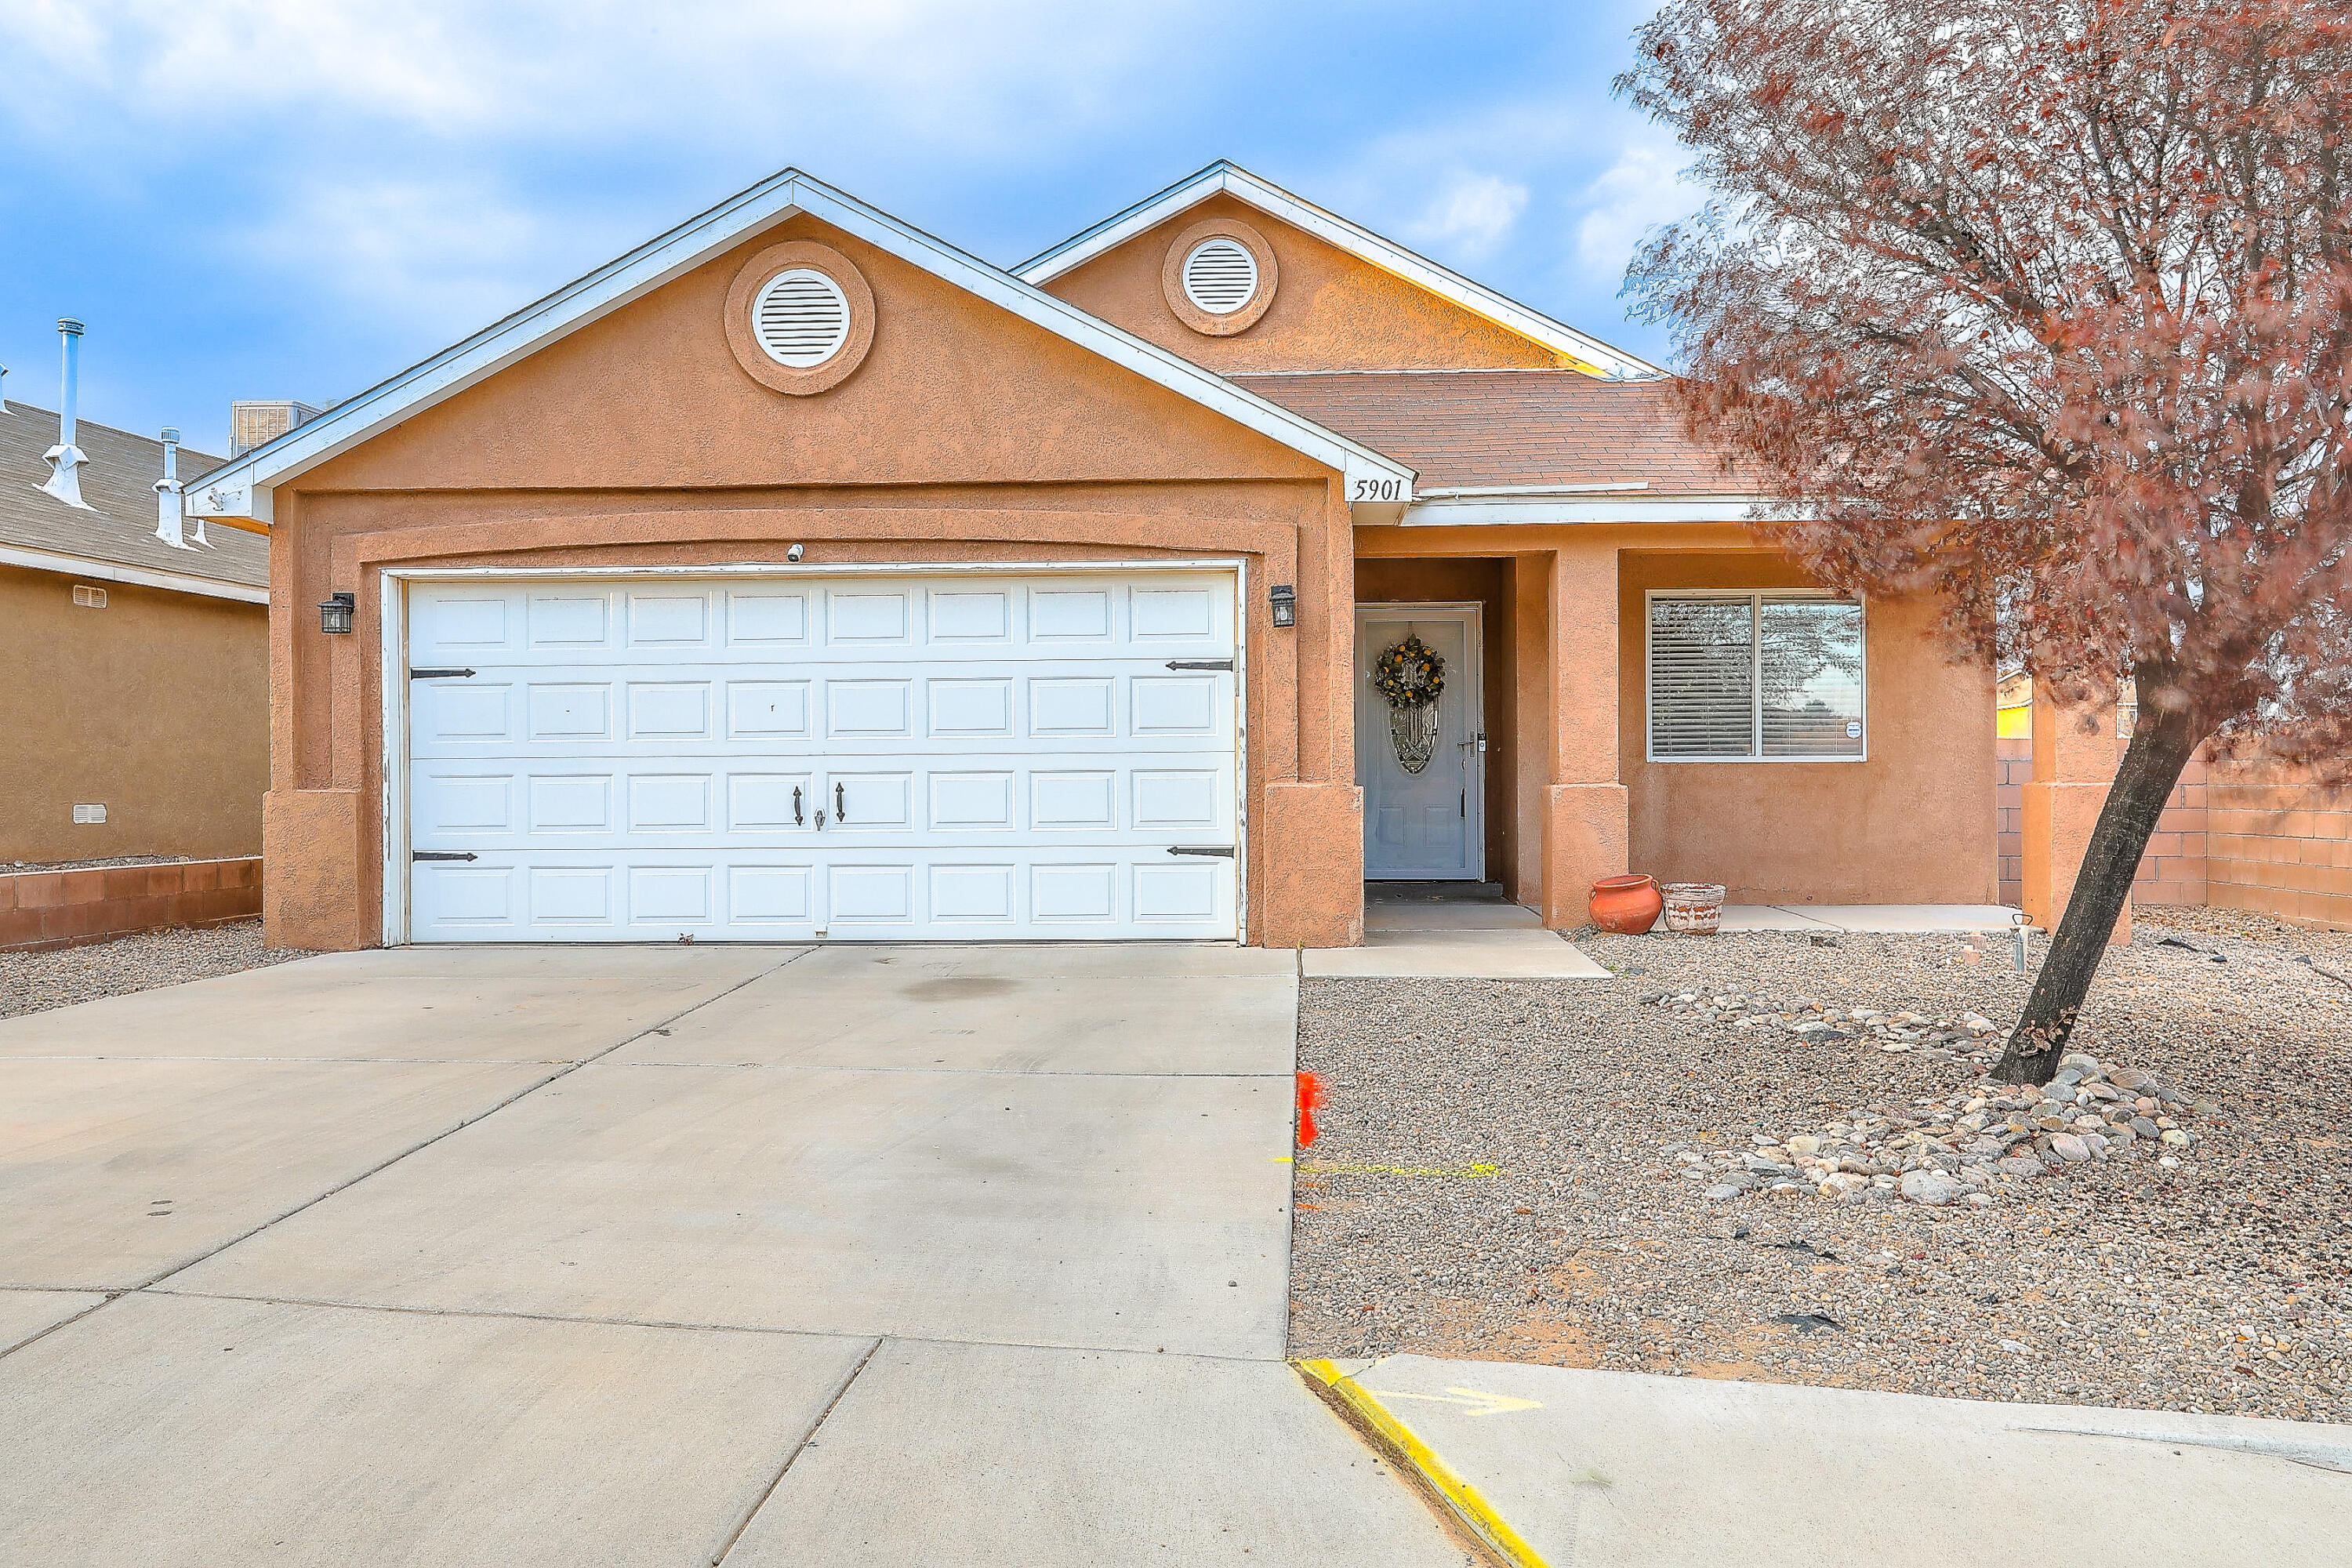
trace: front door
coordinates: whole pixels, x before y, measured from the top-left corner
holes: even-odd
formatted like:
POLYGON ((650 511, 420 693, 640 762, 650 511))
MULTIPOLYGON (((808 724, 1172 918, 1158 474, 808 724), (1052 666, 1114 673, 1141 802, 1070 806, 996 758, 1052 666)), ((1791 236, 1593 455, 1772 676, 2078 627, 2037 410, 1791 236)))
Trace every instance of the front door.
POLYGON ((1480 607, 1475 605, 1372 605, 1359 607, 1356 668, 1356 775, 1364 792, 1364 862, 1367 879, 1484 879, 1483 791, 1484 737, 1479 633, 1480 607), (1392 706, 1373 683, 1380 657, 1410 637, 1417 637, 1442 660, 1443 683, 1432 715, 1408 713, 1402 724, 1392 722, 1392 706), (1434 720, 1434 737, 1419 728, 1434 720))

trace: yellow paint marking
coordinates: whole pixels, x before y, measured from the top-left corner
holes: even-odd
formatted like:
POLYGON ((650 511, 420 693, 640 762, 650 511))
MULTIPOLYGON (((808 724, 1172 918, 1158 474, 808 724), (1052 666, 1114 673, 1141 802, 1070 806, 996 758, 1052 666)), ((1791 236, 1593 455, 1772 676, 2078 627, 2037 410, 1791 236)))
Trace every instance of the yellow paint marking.
POLYGON ((1501 1174, 1502 1166, 1477 1162, 1462 1167, 1412 1167, 1381 1164, 1332 1164, 1309 1161, 1301 1164, 1300 1168, 1313 1174, 1385 1174, 1405 1176, 1441 1176, 1465 1179, 1486 1179, 1501 1174))
POLYGON ((1418 1400, 1465 1407, 1470 1416, 1481 1416, 1544 1407, 1541 1403, 1534 1400, 1458 1386, 1449 1386, 1444 1394, 1382 1390, 1366 1390, 1376 1397, 1390 1400, 1418 1400))
POLYGON ((1379 1445, 1399 1464, 1410 1466, 1432 1488, 1466 1528, 1514 1568, 1549 1568, 1544 1559, 1509 1525, 1471 1484, 1452 1469, 1417 1434, 1379 1403, 1383 1396, 1365 1388, 1329 1360, 1295 1362, 1300 1373, 1318 1384, 1371 1430, 1379 1445))

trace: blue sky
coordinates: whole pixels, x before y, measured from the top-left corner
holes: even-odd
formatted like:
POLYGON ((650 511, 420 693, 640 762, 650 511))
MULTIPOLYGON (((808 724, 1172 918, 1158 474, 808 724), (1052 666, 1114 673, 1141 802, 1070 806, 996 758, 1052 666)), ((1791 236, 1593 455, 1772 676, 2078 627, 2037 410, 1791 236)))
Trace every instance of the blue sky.
POLYGON ((240 397, 344 398, 781 167, 793 163, 993 262, 1012 264, 1222 155, 1561 319, 1652 358, 1664 353, 1659 333, 1625 321, 1622 270, 1642 232, 1698 205, 1674 143, 1609 95, 1645 5, 1472 6, 1076 0, 4 0, 0 31, 0 353, 12 399, 55 406, 58 316, 84 319, 83 415, 142 432, 177 423, 194 446, 225 452, 227 403, 240 397))

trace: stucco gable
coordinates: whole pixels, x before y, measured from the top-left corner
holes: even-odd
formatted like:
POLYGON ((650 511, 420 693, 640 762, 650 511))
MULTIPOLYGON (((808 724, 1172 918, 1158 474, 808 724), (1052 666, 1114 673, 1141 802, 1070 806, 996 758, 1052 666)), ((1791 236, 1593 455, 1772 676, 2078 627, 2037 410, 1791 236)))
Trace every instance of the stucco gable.
POLYGON ((1320 477, 1329 471, 1313 459, 926 272, 889 252, 803 213, 295 479, 297 489, 658 489, 1320 477), (730 287, 773 245, 809 240, 836 251, 856 268, 874 294, 873 342, 854 374, 817 395, 786 395, 753 379, 730 348, 726 330, 730 287))
POLYGON ((1137 334, 1222 374, 1343 370, 1567 368, 1608 377, 1656 375, 1658 368, 1497 293, 1228 163, 1220 162, 1016 268, 1020 277, 1137 334), (1227 337, 1193 331, 1171 304, 1161 277, 1171 249, 1199 226, 1222 221, 1246 223, 1274 249, 1279 264, 1272 303, 1254 324, 1227 337))
MULTIPOLYGON (((543 353, 751 242, 774 243, 796 219, 809 218, 1040 331, 1045 336, 1246 429, 1327 469, 1410 495, 1411 469, 1320 427, 1174 355, 1105 322, 798 172, 788 169, 547 297, 215 471, 191 490, 191 510, 200 514, 269 519, 274 491, 543 353)), ((491 430, 482 435, 494 447, 506 437, 491 430)))

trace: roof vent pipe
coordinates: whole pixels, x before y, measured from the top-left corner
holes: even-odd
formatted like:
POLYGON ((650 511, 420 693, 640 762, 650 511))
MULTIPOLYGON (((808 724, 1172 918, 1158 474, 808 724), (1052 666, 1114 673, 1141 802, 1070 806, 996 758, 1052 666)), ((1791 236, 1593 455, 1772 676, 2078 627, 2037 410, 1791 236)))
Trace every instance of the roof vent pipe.
POLYGON ((83 322, 68 318, 58 322, 62 341, 62 385, 58 443, 43 454, 53 468, 52 476, 38 488, 68 505, 83 510, 92 510, 79 493, 79 468, 88 460, 76 444, 77 427, 79 343, 84 330, 83 322))
POLYGON ((0 363, 0 417, 8 414, 5 391, 5 377, 8 372, 8 367, 0 363))
POLYGON ((158 496, 159 521, 155 536, 165 545, 177 549, 194 549, 183 537, 184 517, 182 487, 176 477, 176 458, 181 434, 177 428, 167 427, 159 432, 163 447, 163 475, 152 487, 158 496))

